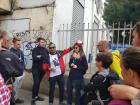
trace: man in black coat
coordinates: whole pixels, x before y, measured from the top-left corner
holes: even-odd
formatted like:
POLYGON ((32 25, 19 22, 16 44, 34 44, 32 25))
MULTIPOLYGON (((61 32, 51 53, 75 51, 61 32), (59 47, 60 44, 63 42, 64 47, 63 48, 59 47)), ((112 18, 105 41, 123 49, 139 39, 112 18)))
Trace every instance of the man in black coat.
POLYGON ((49 53, 46 47, 46 41, 45 39, 40 37, 40 38, 37 39, 38 43, 38 46, 37 47, 33 49, 32 54, 33 61, 32 70, 33 80, 34 82, 32 90, 32 99, 31 104, 34 105, 35 105, 35 101, 43 101, 44 99, 38 96, 40 84, 41 81, 44 76, 45 73, 43 69, 44 69, 43 65, 45 64, 49 65, 49 53))
POLYGON ((21 71, 22 67, 21 69, 20 64, 18 57, 13 53, 8 50, 9 46, 10 46, 9 41, 9 37, 6 31, 4 31, 0 30, 0 73, 1 73, 3 77, 5 82, 12 77, 15 78, 13 77, 17 77, 21 75, 22 75, 21 71))
MULTIPOLYGON (((17 56, 13 53, 8 50, 10 46, 10 42, 9 37, 7 33, 7 32, 0 30, 0 73, 4 79, 4 83, 5 82, 8 84, 13 84, 14 80, 14 78, 22 75, 21 69, 22 71, 22 69, 20 65, 20 62, 17 56)), ((10 103, 11 105, 15 105, 14 90, 11 92, 11 96, 10 103)), ((11 88, 13 88, 12 86, 11 88)))

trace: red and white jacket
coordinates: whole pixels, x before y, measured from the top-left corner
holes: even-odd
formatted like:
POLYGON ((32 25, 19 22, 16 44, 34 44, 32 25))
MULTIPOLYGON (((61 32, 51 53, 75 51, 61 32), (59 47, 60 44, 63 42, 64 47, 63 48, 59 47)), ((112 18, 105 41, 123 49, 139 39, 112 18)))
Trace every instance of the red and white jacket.
MULTIPOLYGON (((58 54, 59 61, 61 72, 62 73, 66 72, 65 71, 65 64, 63 59, 64 55, 68 54, 72 49, 71 47, 69 48, 68 48, 62 51, 56 51, 57 56, 58 54)), ((44 71, 46 72, 46 78, 49 80, 51 70, 50 72, 49 67, 51 66, 47 64, 43 64, 42 66, 44 71)))

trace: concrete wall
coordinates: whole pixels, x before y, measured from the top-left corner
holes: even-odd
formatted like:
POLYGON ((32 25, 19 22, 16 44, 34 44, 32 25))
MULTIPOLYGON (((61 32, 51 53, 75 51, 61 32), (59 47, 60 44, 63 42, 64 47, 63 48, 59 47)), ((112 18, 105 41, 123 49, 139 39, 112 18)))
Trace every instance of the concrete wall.
POLYGON ((10 11, 10 5, 9 0, 0 0, 0 9, 7 10, 5 11, 10 11))
POLYGON ((51 4, 56 0, 17 0, 17 7, 22 8, 30 8, 43 6, 51 4))
MULTIPOLYGON (((9 20, 14 19, 18 19, 22 20, 22 19, 26 18, 30 19, 30 25, 29 29, 32 30, 40 30, 40 27, 43 27, 43 30, 49 30, 47 31, 52 32, 52 26, 53 12, 53 8, 51 7, 40 7, 42 8, 27 9, 15 10, 13 14, 14 15, 4 16, 0 16, 1 24, 6 26, 8 24, 2 24, 2 22, 8 21, 10 21, 5 19, 11 19, 9 20)), ((10 28, 15 27, 15 31, 16 31, 16 27, 11 24, 12 25, 8 27, 10 28)), ((22 25, 21 28, 23 28, 22 25)))
POLYGON ((10 15, 0 16, 0 28, 6 30, 11 37, 16 36, 16 35, 21 36, 23 42, 22 46, 23 52, 24 50, 25 58, 26 68, 29 69, 31 68, 32 64, 31 50, 36 44, 34 42, 38 37, 42 36, 46 39, 50 41, 52 38, 52 31, 53 19, 53 15, 54 7, 39 7, 41 8, 24 9, 19 9, 14 11, 12 15, 10 15), (28 42, 32 42, 31 44, 28 44, 28 42), (25 47, 29 45, 29 48, 27 48, 25 47))

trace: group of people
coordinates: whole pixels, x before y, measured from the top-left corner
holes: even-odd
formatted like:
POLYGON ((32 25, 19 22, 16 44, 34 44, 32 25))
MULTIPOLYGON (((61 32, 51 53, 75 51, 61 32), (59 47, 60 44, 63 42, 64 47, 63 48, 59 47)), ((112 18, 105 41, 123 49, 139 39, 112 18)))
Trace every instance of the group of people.
MULTIPOLYGON (((104 40, 100 41, 97 45, 99 52, 96 56, 96 63, 97 71, 91 78, 89 83, 85 87, 84 80, 84 76, 88 68, 88 64, 83 49, 83 42, 79 40, 72 46, 62 51, 56 50, 56 46, 53 42, 49 43, 48 48, 46 48, 46 40, 41 37, 37 39, 38 45, 37 47, 33 49, 32 54, 33 61, 32 68, 33 84, 31 105, 36 105, 36 101, 44 101, 44 98, 39 96, 39 89, 42 78, 46 75, 46 78, 49 82, 49 105, 53 105, 55 88, 57 82, 59 89, 59 105, 68 105, 72 105, 73 99, 73 89, 75 89, 75 105, 87 105, 90 101, 94 104, 109 105, 139 105, 140 103, 136 104, 140 99, 140 62, 140 22, 138 22, 133 28, 132 34, 133 38, 132 42, 133 46, 125 50, 122 55, 118 50, 111 52, 109 51, 108 42, 104 40), (69 64, 70 71, 68 76, 67 83, 67 104, 64 101, 64 90, 65 92, 64 84, 65 84, 64 80, 65 66, 64 62, 63 57, 71 51, 73 51, 70 57, 69 64)), ((16 103, 23 103, 24 101, 19 98, 18 94, 21 87, 25 68, 23 51, 21 49, 21 42, 20 38, 16 37, 12 39, 13 46, 12 47, 7 34, 5 31, 0 31, 0 105, 13 105, 16 103), (7 87, 12 84, 12 87, 7 87), (15 96, 14 93, 13 87, 15 90, 15 96)))
POLYGON ((64 80, 65 66, 63 58, 64 56, 73 50, 73 52, 70 58, 69 67, 70 67, 70 71, 67 82, 67 94, 68 98, 67 99, 67 103, 68 105, 72 105, 72 92, 74 88, 75 90, 75 96, 76 94, 75 101, 76 105, 80 105, 80 101, 81 91, 83 87, 84 81, 83 82, 83 77, 86 72, 87 68, 88 70, 88 65, 85 54, 84 53, 82 45, 83 44, 80 40, 76 42, 73 46, 61 51, 56 50, 56 46, 55 44, 51 42, 48 46, 48 51, 46 47, 45 48, 46 42, 44 38, 39 38, 38 41, 38 47, 34 48, 32 52, 33 62, 33 66, 32 70, 33 78, 34 82, 32 92, 32 105, 35 105, 35 103, 38 99, 38 101, 43 101, 44 99, 38 95, 40 83, 44 75, 46 74, 46 78, 48 79, 49 83, 49 105, 53 105, 54 95, 55 88, 55 84, 57 83, 59 87, 59 104, 61 105, 65 105, 64 101, 64 80))
MULTIPOLYGON (((73 88, 75 88, 75 105, 86 105, 90 102, 92 101, 94 103, 95 100, 98 100, 100 104, 101 103, 112 105, 132 105, 130 101, 130 100, 138 99, 140 98, 139 85, 139 66, 140 68, 139 61, 139 54, 140 48, 138 48, 140 45, 140 23, 138 22, 133 28, 132 34, 133 36, 133 42, 132 40, 133 47, 131 47, 125 50, 122 55, 121 53, 117 50, 110 52, 108 42, 104 40, 100 41, 97 45, 99 52, 96 56, 96 63, 97 71, 92 77, 90 80, 90 83, 85 86, 84 85, 84 73, 85 75, 87 68, 88 70, 88 64, 82 46, 83 42, 77 42, 71 47, 63 51, 57 51, 54 43, 50 43, 48 47, 48 52, 47 50, 41 51, 41 50, 40 46, 39 46, 33 50, 33 75, 34 79, 32 103, 34 104, 36 100, 43 100, 43 98, 39 97, 38 94, 39 87, 42 76, 46 74, 46 77, 49 81, 49 105, 53 105, 54 92, 55 88, 55 84, 57 81, 59 88, 59 103, 60 105, 64 105, 65 103, 63 102, 64 94, 64 77, 65 65, 63 60, 63 56, 73 50, 73 52, 70 58, 69 65, 70 71, 67 82, 67 105, 72 105, 72 97, 73 88), (36 49, 38 49, 38 53, 36 53, 36 49), (81 91, 85 91, 83 95, 81 91), (45 52, 46 55, 43 55, 43 52, 45 52), (43 58, 46 56, 46 59, 43 58), (41 62, 40 64, 37 62, 41 62), (37 71, 37 76, 36 74, 37 71)), ((37 42, 41 43, 40 41, 37 42)), ((45 44, 45 39, 44 42, 45 44)))

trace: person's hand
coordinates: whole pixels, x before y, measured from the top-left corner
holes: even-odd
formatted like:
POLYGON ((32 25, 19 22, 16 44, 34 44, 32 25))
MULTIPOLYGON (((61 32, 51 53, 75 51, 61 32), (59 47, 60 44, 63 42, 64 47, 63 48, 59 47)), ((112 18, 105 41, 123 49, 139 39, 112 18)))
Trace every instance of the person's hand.
POLYGON ((76 69, 77 67, 77 65, 75 65, 72 67, 76 69))
POLYGON ((123 99, 130 100, 134 99, 137 94, 139 91, 139 89, 126 85, 122 85, 118 84, 120 85, 111 85, 108 89, 111 95, 114 99, 123 99))
POLYGON ((5 51, 7 49, 0 47, 0 51, 5 51))
POLYGON ((57 71, 53 68, 48 69, 53 72, 57 71))
POLYGON ((74 65, 74 63, 72 63, 71 66, 72 68, 74 65))

